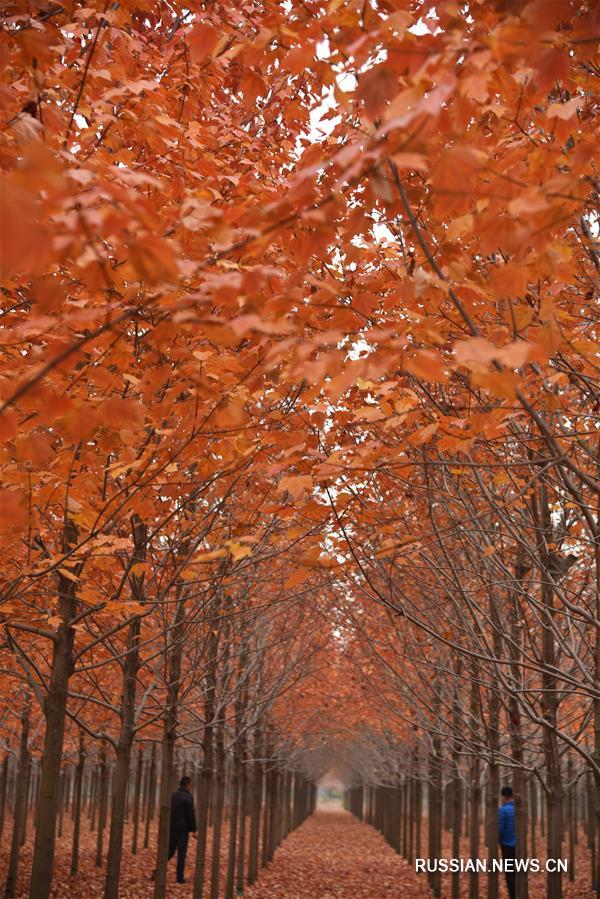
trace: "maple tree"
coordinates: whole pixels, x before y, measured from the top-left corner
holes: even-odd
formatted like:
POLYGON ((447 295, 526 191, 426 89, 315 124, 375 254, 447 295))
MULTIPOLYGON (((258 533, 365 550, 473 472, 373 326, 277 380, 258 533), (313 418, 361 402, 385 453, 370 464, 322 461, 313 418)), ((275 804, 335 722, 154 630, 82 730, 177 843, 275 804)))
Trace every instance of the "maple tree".
MULTIPOLYGON (((286 835, 312 813, 318 780, 333 768, 346 785, 348 809, 377 828, 400 854, 439 856, 448 832, 456 856, 466 825, 469 855, 496 854, 495 811, 502 777, 515 785, 519 853, 576 860, 578 833, 584 827, 590 860, 577 860, 577 886, 600 883, 600 481, 599 474, 597 77, 598 8, 585 0, 380 0, 95 3, 8 0, 1 9, 2 411, 0 717, 0 832, 12 822, 4 893, 47 899, 65 858, 75 890, 95 862, 106 899, 134 889, 125 869, 141 850, 151 869, 135 872, 145 896, 166 897, 170 792, 183 767, 193 772, 199 823, 191 888, 194 899, 229 897, 253 884, 286 835)), ((519 873, 520 896, 566 896, 561 872, 549 872, 542 885, 519 873)), ((449 879, 451 897, 480 895, 481 875, 449 879)), ((439 897, 447 881, 433 871, 428 886, 439 897)), ((490 873, 484 889, 496 899, 500 880, 490 873)))

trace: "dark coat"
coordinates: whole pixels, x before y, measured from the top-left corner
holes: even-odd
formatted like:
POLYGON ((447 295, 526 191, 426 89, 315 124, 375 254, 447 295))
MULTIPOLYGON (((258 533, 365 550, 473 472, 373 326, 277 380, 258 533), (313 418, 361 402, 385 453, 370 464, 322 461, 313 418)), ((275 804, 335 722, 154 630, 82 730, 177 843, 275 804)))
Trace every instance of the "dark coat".
POLYGON ((170 831, 196 832, 197 827, 194 806, 193 795, 189 791, 182 789, 178 789, 172 794, 171 803, 170 831))

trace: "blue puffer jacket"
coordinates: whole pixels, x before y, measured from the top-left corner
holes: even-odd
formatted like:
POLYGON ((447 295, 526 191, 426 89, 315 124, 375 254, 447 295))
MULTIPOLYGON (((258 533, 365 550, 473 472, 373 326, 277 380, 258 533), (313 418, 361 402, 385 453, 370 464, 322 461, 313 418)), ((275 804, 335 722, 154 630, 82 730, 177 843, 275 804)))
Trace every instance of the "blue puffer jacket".
POLYGON ((516 847, 516 837, 515 816, 514 801, 510 800, 501 806, 498 813, 499 837, 499 844, 511 847, 516 847))

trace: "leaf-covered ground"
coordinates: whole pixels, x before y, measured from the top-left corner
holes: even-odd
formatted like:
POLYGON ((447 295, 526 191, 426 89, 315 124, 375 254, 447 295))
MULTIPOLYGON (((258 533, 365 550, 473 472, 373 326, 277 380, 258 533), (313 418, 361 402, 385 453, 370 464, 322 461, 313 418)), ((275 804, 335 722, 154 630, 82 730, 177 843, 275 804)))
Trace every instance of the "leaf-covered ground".
POLYGON ((431 896, 425 880, 390 848, 378 832, 367 825, 359 822, 348 813, 340 811, 320 810, 287 838, 277 852, 273 862, 261 875, 256 885, 245 894, 250 899, 393 899, 431 896))
MULTIPOLYGON (((396 854, 377 831, 340 810, 338 806, 322 807, 298 829, 284 840, 268 868, 262 871, 256 884, 244 892, 245 899, 433 899, 424 874, 415 874, 414 868, 396 854)), ((74 879, 69 876, 71 833, 70 822, 65 819, 63 837, 58 840, 52 899, 101 899, 104 888, 105 868, 95 868, 94 860, 96 835, 83 827, 79 874, 74 879)), ((156 834, 153 826, 149 848, 134 856, 126 849, 123 860, 120 899, 152 899, 153 887, 150 877, 154 864, 156 834)), ((591 899, 594 895, 589 888, 589 854, 581 830, 576 855, 577 879, 574 884, 564 879, 564 899, 591 899)), ((191 899, 195 843, 191 840, 187 871, 188 883, 182 887, 174 882, 174 862, 169 865, 167 899, 191 899)), ((23 848, 16 899, 27 899, 32 850, 30 828, 23 848)), ((545 875, 540 874, 530 877, 530 899, 546 899, 545 875)), ((0 893, 4 886, 8 858, 9 840, 5 829, 0 852, 0 893)), ((442 879, 442 899, 451 899, 451 886, 449 874, 442 879)), ((444 832, 442 853, 450 858, 450 835, 444 832)), ((468 877, 461 876, 461 899, 468 898, 468 877)), ((225 827, 221 871, 224 879, 227 857, 225 827)), ((461 842, 461 857, 468 857, 467 840, 461 842)), ((501 878, 500 899, 507 899, 505 884, 501 878)), ((130 827, 126 827, 125 846, 130 844, 130 827)), ((423 835, 425 839, 427 823, 423 822, 423 835)), ((485 886, 482 881, 481 896, 485 896, 485 886)), ((209 834, 209 851, 212 842, 209 834)))
MULTIPOLYGON (((243 894, 251 899, 418 899, 431 899, 432 894, 427 885, 426 875, 416 873, 414 868, 396 854, 377 831, 343 811, 320 810, 285 840, 278 850, 271 866, 262 873, 256 885, 243 894)), ((589 899, 594 895, 587 886, 587 853, 580 839, 577 862, 582 875, 576 883, 569 883, 566 877, 563 886, 565 899, 589 899)), ((530 878, 530 899, 546 899, 545 874, 536 874, 530 878)), ((443 876, 442 899, 450 899, 451 891, 450 876, 443 876)), ((461 899, 468 896, 468 877, 461 876, 461 899)), ((500 898, 505 899, 507 893, 503 878, 500 885, 500 898)), ((466 844, 460 847, 463 857, 469 857, 466 844)), ((451 855, 449 842, 443 850, 446 857, 451 855)), ((485 885, 482 880, 481 896, 485 896, 485 885)))

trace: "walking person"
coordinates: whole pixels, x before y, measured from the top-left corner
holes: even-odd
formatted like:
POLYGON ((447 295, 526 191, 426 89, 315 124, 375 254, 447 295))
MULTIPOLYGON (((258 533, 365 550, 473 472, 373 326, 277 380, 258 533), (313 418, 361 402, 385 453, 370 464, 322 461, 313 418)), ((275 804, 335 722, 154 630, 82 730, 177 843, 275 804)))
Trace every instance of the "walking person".
POLYGON ((185 776, 180 779, 179 788, 172 794, 171 803, 171 809, 168 860, 170 860, 177 851, 177 860, 176 879, 178 883, 185 883, 184 870, 189 837, 189 833, 195 833, 197 829, 193 797, 191 791, 191 779, 185 776))
POLYGON ((508 859, 512 860, 511 870, 505 870, 506 882, 510 899, 516 899, 516 874, 514 868, 514 863, 516 855, 516 836, 515 813, 513 791, 510 786, 504 786, 501 791, 502 804, 498 812, 498 827, 499 835, 498 839, 504 861, 508 859))

